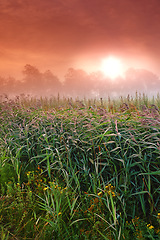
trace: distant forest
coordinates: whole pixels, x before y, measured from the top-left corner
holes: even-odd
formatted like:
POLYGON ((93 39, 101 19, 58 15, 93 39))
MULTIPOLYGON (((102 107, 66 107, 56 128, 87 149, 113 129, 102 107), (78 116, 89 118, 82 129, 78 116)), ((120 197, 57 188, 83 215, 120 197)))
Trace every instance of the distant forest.
POLYGON ((113 80, 103 75, 103 73, 99 71, 88 74, 84 70, 80 69, 69 68, 67 72, 64 77, 64 81, 63 82, 54 74, 49 70, 48 70, 43 73, 36 67, 29 64, 24 66, 23 75, 23 79, 19 80, 12 77, 0 77, 0 94, 4 94, 15 95, 25 94, 43 96, 57 96, 59 93, 61 96, 74 97, 96 97, 117 96, 121 95, 132 94, 136 92, 134 91, 150 94, 152 95, 156 93, 160 90, 160 80, 158 76, 151 72, 147 70, 143 69, 134 69, 132 68, 127 70, 124 77, 119 77, 113 80))

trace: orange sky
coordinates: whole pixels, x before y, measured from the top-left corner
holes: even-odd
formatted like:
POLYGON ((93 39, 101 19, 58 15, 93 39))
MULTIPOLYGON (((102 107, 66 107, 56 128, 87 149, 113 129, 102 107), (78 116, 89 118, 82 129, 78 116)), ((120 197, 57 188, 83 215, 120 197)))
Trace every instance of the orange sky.
POLYGON ((20 75, 26 63, 36 66, 42 71, 49 69, 55 74, 62 78, 69 67, 82 68, 88 71, 94 71, 98 70, 101 59, 111 54, 116 56, 122 59, 127 67, 140 67, 148 69, 160 75, 159 65, 160 61, 160 0, 87 0, 0 0, 0 75, 5 76, 11 75, 16 77, 20 75))

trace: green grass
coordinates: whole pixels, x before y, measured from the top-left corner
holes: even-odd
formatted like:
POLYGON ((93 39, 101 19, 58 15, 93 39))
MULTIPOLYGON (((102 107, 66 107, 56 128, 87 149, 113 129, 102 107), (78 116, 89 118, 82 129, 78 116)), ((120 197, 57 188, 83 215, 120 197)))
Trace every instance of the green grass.
POLYGON ((35 98, 21 97, 14 100, 6 99, 0 103, 0 123, 1 127, 0 136, 0 233, 1 239, 131 239, 160 239, 160 116, 159 112, 160 102, 159 95, 151 100, 145 95, 136 94, 135 97, 128 96, 117 99, 90 99, 76 100, 64 98, 35 98))

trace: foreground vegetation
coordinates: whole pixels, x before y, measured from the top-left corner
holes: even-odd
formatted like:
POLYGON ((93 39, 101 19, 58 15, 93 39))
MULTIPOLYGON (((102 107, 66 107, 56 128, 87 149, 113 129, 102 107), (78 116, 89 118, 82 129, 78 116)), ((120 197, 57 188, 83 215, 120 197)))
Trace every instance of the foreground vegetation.
POLYGON ((160 97, 149 99, 144 95, 136 94, 135 98, 129 97, 116 100, 106 99, 77 100, 61 98, 42 98, 38 99, 23 97, 12 100, 5 98, 0 102, 0 123, 1 127, 0 136, 0 229, 1 239, 113 239, 160 239, 160 115, 159 111, 160 105, 160 97))

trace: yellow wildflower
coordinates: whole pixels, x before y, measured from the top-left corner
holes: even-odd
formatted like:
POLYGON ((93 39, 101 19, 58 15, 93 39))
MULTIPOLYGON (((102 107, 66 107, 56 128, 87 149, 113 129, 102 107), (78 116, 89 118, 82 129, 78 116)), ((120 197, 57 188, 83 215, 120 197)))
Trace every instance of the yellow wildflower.
POLYGON ((147 226, 149 229, 153 229, 155 227, 149 224, 147 224, 147 226))
POLYGON ((107 189, 111 187, 113 185, 109 184, 105 187, 107 189))
POLYGON ((27 174, 27 176, 29 176, 31 172, 32 171, 28 171, 27 174))
POLYGON ((42 190, 46 191, 48 188, 49 187, 46 187, 42 190))
POLYGON ((62 212, 60 212, 59 211, 58 216, 62 214, 62 212))
POLYGON ((115 197, 116 196, 114 192, 112 192, 112 197, 115 197))
POLYGON ((104 193, 100 192, 99 191, 98 196, 102 196, 103 194, 104 193))

